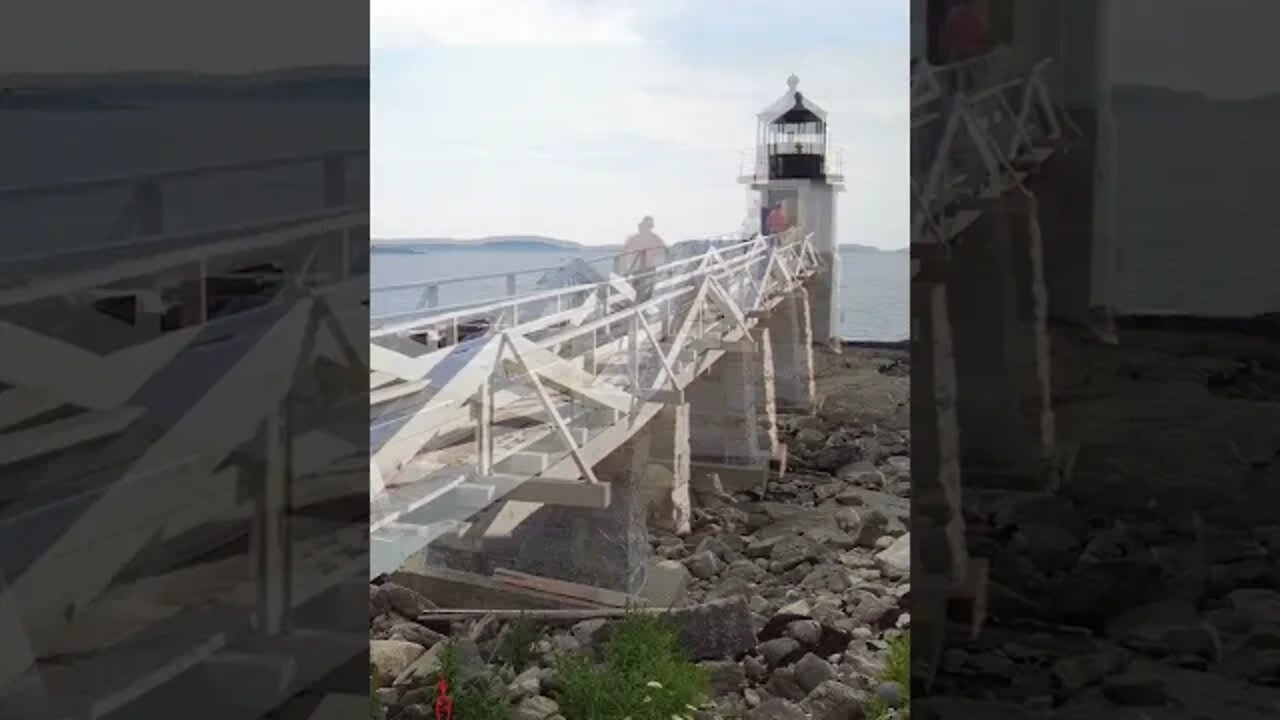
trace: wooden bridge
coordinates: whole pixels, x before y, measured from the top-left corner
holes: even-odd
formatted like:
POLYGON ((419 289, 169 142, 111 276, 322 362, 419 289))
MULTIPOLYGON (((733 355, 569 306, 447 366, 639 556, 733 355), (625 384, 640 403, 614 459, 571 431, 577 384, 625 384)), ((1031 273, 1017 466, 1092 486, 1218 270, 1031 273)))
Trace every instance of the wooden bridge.
MULTIPOLYGON (((605 511, 624 493, 640 492, 647 507, 660 507, 661 523, 688 528, 690 468, 714 468, 723 477, 764 472, 779 451, 771 420, 778 404, 809 408, 814 400, 807 283, 820 269, 818 257, 800 230, 775 236, 705 244, 647 273, 626 277, 579 262, 554 276, 561 287, 451 306, 438 306, 439 280, 374 289, 374 294, 396 292, 419 298, 420 307, 373 318, 370 354, 372 426, 371 488, 373 576, 394 570, 439 538, 453 543, 505 537, 545 505, 605 511), (613 460, 639 442, 646 451, 619 466, 613 460)), ((513 292, 519 281, 512 276, 506 284, 513 292)))

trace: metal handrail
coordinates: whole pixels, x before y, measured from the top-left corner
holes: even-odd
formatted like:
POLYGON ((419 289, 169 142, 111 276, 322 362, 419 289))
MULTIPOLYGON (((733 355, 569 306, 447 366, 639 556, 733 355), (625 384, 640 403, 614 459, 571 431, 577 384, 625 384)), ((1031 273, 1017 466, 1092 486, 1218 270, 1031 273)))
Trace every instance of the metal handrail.
MULTIPOLYGON (((372 334, 374 338, 417 331, 426 326, 462 321, 468 318, 517 308, 521 305, 555 300, 559 297, 598 291, 604 286, 612 287, 617 280, 615 276, 602 282, 585 284, 524 294, 515 294, 501 300, 486 303, 482 301, 464 303, 443 307, 431 307, 385 314, 371 318, 372 324, 378 327, 372 334), (406 322, 387 325, 398 320, 406 322)), ((627 276, 628 280, 650 279, 686 266, 705 261, 705 254, 673 261, 657 268, 627 276)), ((761 243, 777 240, 780 236, 768 236, 751 240, 747 240, 717 251, 723 254, 728 253, 745 252, 761 243)), ((433 286, 435 281, 410 287, 433 286)))
MULTIPOLYGON (((548 418, 546 434, 559 436, 568 453, 557 462, 572 461, 588 484, 595 481, 565 418, 561 417, 537 376, 550 370, 550 366, 579 367, 584 353, 593 357, 587 367, 597 392, 621 393, 644 406, 666 383, 679 390, 680 378, 690 367, 684 353, 695 339, 708 337, 714 328, 739 326, 745 329, 751 321, 747 313, 763 306, 772 268, 781 268, 773 280, 791 284, 815 268, 818 262, 810 244, 811 236, 778 246, 756 241, 751 252, 720 262, 713 251, 700 259, 714 261, 671 281, 674 285, 643 302, 615 310, 602 308, 599 316, 534 339, 526 326, 515 326, 411 359, 429 367, 447 357, 466 357, 471 386, 498 370, 498 357, 504 356, 528 377, 548 418), (626 383, 622 386, 600 382, 599 361, 614 358, 618 352, 625 353, 626 383), (733 308, 707 323, 698 304, 715 302, 733 308), (665 319, 683 318, 679 330, 666 324, 650 325, 649 312, 665 310, 665 319), (659 366, 641 361, 642 345, 650 347, 659 366), (572 342, 582 337, 591 337, 590 349, 572 342), (649 380, 642 378, 641 367, 658 372, 649 380)), ((508 393, 504 400, 491 395, 486 382, 479 385, 479 390, 434 388, 420 381, 407 383, 406 391, 415 396, 415 409, 379 416, 378 422, 384 425, 420 418, 412 432, 398 432, 388 441, 396 444, 393 452, 406 460, 450 426, 462 420, 484 438, 496 411, 521 398, 508 393), (465 403, 486 407, 468 423, 463 415, 465 403)), ((473 471, 484 477, 500 459, 489 450, 476 456, 473 471)), ((374 524, 378 527, 393 525, 396 517, 388 516, 374 524)), ((448 373, 449 383, 462 376, 459 371, 448 373)))
POLYGON ((1000 48, 983 56, 945 66, 920 66, 912 77, 913 131, 931 128, 941 130, 932 147, 923 149, 931 160, 920 177, 912 170, 913 238, 928 226, 937 233, 954 198, 965 193, 978 197, 1012 186, 1023 187, 1013 163, 1023 152, 1033 148, 1034 133, 1053 140, 1061 136, 1057 109, 1052 103, 1043 75, 1051 59, 1039 60, 1024 75, 1008 76, 1007 48, 1000 48), (970 167, 956 170, 952 155, 960 139, 970 142, 970 167), (932 106, 937 100, 948 100, 942 112, 935 111, 932 106), (961 77, 985 79, 980 85, 956 79, 961 77))

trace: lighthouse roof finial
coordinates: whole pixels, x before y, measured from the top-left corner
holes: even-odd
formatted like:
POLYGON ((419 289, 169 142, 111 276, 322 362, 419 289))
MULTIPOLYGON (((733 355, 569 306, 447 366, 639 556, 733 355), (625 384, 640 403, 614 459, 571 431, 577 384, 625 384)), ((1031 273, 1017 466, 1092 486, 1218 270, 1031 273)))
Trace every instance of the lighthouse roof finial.
POLYGON ((798 86, 799 80, 798 76, 793 72, 787 79, 787 83, 789 90, 794 92, 798 86))

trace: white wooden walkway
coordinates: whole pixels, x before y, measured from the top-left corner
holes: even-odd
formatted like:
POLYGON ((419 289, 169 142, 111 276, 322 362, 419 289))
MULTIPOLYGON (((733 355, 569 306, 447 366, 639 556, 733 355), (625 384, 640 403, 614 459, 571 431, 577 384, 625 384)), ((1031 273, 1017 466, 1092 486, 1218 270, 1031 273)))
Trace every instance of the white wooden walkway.
POLYGON ((792 230, 783 235, 738 242, 678 260, 630 280, 614 275, 599 281, 451 308, 430 308, 374 319, 371 349, 371 519, 373 575, 391 571, 438 536, 502 518, 505 523, 519 522, 517 515, 543 503, 601 508, 610 503, 610 485, 596 477, 593 467, 630 438, 668 403, 682 401, 685 387, 736 345, 752 343, 751 330, 767 310, 814 273, 819 261, 807 238, 792 230), (637 302, 636 285, 648 282, 653 288, 648 298, 637 302), (465 326, 486 328, 478 336, 459 340, 465 326))
MULTIPOLYGON (((997 200, 1015 192, 1029 197, 1028 183, 1058 153, 1070 150, 1083 135, 1055 102, 1045 76, 1052 60, 1046 58, 1028 67, 1014 67, 1009 49, 1000 47, 984 55, 958 63, 936 67, 922 62, 912 72, 912 236, 913 338, 920 346, 913 350, 913 369, 933 385, 925 391, 923 401, 930 409, 926 421, 936 427, 918 429, 914 442, 933 442, 935 447, 915 446, 919 472, 913 476, 912 502, 925 511, 920 517, 947 517, 937 528, 917 528, 916 541, 945 543, 918 556, 947 559, 949 567, 916 565, 916 586, 931 588, 921 596, 936 602, 922 604, 913 615, 920 654, 927 668, 937 667, 948 622, 947 598, 957 600, 971 617, 970 632, 978 633, 985 617, 987 561, 969 556, 964 536, 956 374, 951 313, 947 300, 948 263, 957 244, 967 241, 965 234, 997 200)), ((993 282, 1001 270, 992 267, 993 282)), ((927 388, 917 381, 912 388, 927 388)))
POLYGON ((1026 69, 1012 67, 1007 47, 998 49, 973 59, 944 66, 918 65, 911 77, 913 157, 927 160, 912 171, 912 244, 946 244, 979 219, 979 202, 996 198, 1009 190, 1024 189, 1023 182, 1043 165, 1067 139, 1079 139, 1079 131, 1053 101, 1044 75, 1053 60, 1047 58, 1026 69))
MULTIPOLYGON (((361 438, 340 436, 340 413, 309 417, 286 409, 306 394, 316 362, 362 371, 368 269, 357 262, 368 242, 368 211, 361 194, 346 191, 355 151, 93 179, 50 186, 0 189, 0 201, 24 209, 44 200, 100 193, 124 202, 118 218, 83 218, 84 236, 57 248, 0 257, 0 418, 0 618, 7 646, 0 654, 0 716, 10 709, 11 680, 34 669, 42 717, 97 717, 121 711, 182 677, 187 704, 248 668, 277 683, 254 697, 219 699, 255 715, 281 700, 276 695, 327 673, 367 647, 363 633, 281 632, 292 610, 363 580, 365 527, 298 513, 299 509, 345 496, 366 470, 361 438), (296 167, 306 174, 317 168, 315 207, 298 215, 195 227, 180 224, 183 208, 164 205, 165 189, 176 180, 296 167), (224 530, 207 535, 214 547, 172 542, 218 528, 251 528, 251 557, 200 558, 228 541, 224 530), (125 569, 159 548, 174 571, 129 578, 125 569), (257 465, 263 472, 249 479, 244 471, 257 465), (264 462, 246 461, 246 448, 264 462)), ((196 716, 236 716, 231 707, 192 708, 196 716)))

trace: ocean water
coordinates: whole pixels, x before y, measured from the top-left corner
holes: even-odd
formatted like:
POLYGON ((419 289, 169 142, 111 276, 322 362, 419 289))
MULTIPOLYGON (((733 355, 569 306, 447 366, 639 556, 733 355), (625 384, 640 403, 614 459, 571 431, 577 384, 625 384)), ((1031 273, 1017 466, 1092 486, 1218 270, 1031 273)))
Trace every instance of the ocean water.
MULTIPOLYGON (((116 111, 0 112, 0 155, 12 162, 0 163, 0 187, 17 187, 347 149, 352 138, 368 136, 368 107, 360 103, 197 103, 163 104, 116 111)), ((165 223, 170 232, 243 223, 313 211, 323 193, 317 168, 309 165, 247 174, 218 175, 174 182, 165 187, 165 223)), ((121 217, 129 211, 129 189, 113 185, 63 196, 0 196, 0 225, 7 238, 0 248, 0 262, 55 249, 91 248, 108 241, 121 217)), ((846 248, 842 253, 841 326, 844 337, 860 340, 901 340, 909 337, 908 260, 906 254, 861 252, 846 248)), ((577 256, 590 261, 605 254, 596 250, 579 253, 522 250, 482 251, 451 248, 426 255, 376 254, 372 259, 373 285, 561 266, 577 256)), ((441 304, 470 300, 467 294, 502 295, 506 290, 504 277, 441 290, 441 304)), ((417 294, 393 293, 370 298, 374 315, 413 306, 417 294)), ((358 197, 368 192, 367 164, 357 161, 349 169, 350 191, 358 197)), ((531 290, 537 275, 523 277, 520 290, 531 290)))
MULTIPOLYGON (((2 111, 0 117, 0 188, 25 187, 355 149, 368 134, 368 104, 290 102, 286 103, 159 103, 121 110, 49 111, 2 111)), ((324 192, 318 162, 305 165, 191 177, 168 181, 163 188, 164 218, 168 232, 178 233, 211 227, 239 225, 316 211, 324 192)), ((73 193, 33 196, 0 194, 0 226, 6 234, 0 246, 0 260, 33 253, 99 246, 113 238, 113 230, 130 209, 131 187, 110 185, 83 188, 73 193)), ((354 197, 368 194, 368 159, 359 157, 348 166, 348 185, 354 197)))
MULTIPOLYGON (((840 325, 842 337, 851 340, 900 341, 909 338, 909 257, 904 253, 877 253, 844 248, 841 253, 840 325)), ((425 253, 374 253, 372 260, 372 286, 377 287, 404 283, 526 271, 534 269, 559 267, 577 258, 590 262, 607 257, 609 252, 588 250, 583 252, 549 250, 441 248, 425 253)), ((501 276, 492 279, 441 285, 438 299, 442 306, 470 302, 483 297, 500 297, 506 293, 506 278, 501 276)), ((375 293, 371 299, 371 311, 374 316, 412 309, 422 296, 419 289, 375 293)), ((533 291, 540 274, 517 275, 517 292, 533 291)))

